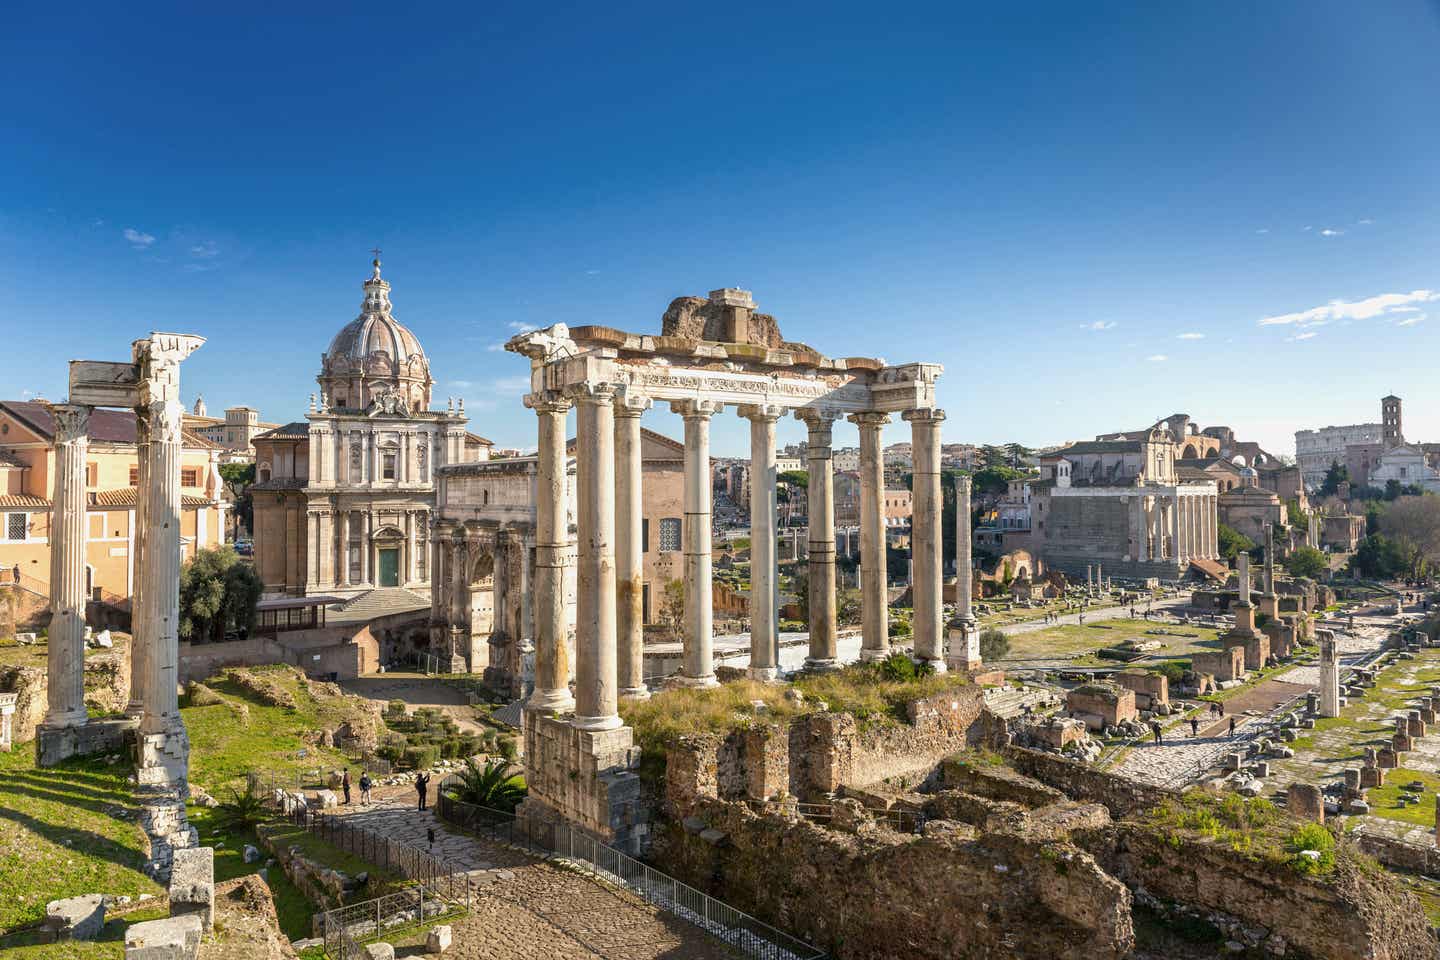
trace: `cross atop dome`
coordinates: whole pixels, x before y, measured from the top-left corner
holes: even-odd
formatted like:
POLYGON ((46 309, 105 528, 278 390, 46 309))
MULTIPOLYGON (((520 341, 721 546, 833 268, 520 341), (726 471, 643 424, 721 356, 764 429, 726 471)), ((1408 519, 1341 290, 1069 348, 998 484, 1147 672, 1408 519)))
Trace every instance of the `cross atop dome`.
POLYGON ((373 270, 372 281, 381 281, 381 262, 380 258, 381 252, 381 248, 377 247, 371 250, 374 257, 372 262, 373 266, 373 270))

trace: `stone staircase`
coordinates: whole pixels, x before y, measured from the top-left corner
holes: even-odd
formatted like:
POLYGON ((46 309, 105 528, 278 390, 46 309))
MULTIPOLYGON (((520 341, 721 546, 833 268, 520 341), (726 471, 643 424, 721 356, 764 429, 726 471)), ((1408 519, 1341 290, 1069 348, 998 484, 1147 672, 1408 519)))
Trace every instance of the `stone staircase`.
POLYGON ((430 598, 405 588, 376 588, 349 599, 339 606, 345 620, 370 620, 378 617, 420 609, 430 605, 430 598))
POLYGON ((985 706, 991 713, 1006 719, 1022 715, 1027 706, 1037 710, 1058 697, 1051 689, 1026 687, 1019 689, 1007 687, 993 688, 986 691, 984 697, 985 706))

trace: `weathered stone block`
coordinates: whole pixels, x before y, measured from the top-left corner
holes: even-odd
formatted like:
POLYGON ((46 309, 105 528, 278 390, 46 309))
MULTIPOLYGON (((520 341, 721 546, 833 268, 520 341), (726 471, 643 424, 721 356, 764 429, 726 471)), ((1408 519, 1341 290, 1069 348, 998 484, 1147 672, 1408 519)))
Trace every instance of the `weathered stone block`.
POLYGON ((105 900, 101 894, 90 894, 82 896, 52 901, 47 904, 44 926, 56 940, 96 940, 105 924, 105 900))
POLYGON ((1385 778, 1385 771, 1377 766, 1373 767, 1367 767, 1362 768, 1360 778, 1360 785, 1362 789, 1383 786, 1385 778))
POLYGON ((126 931, 124 960, 193 960, 197 956, 203 931, 201 917, 195 913, 179 916, 133 924, 126 931))
POLYGON ((394 947, 388 943, 380 942, 366 945, 363 949, 363 956, 368 960, 395 960, 395 954, 394 947))
POLYGON ((128 749, 128 738, 132 738, 139 721, 133 719, 117 720, 93 720, 80 725, 55 727, 46 725, 37 726, 35 738, 36 764, 42 767, 53 766, 70 757, 123 752, 128 749))
POLYGON ((208 846, 174 850, 169 891, 172 917, 187 914, 196 914, 201 918, 203 929, 208 932, 214 927, 214 850, 208 846))
POLYGON ((1323 793, 1317 785, 1305 783, 1294 783, 1287 789, 1287 808, 1293 816, 1323 822, 1325 818, 1323 793))
POLYGON ((439 925, 429 931, 427 935, 426 948, 427 952, 433 954, 440 954, 449 949, 452 943, 452 928, 448 925, 439 925))

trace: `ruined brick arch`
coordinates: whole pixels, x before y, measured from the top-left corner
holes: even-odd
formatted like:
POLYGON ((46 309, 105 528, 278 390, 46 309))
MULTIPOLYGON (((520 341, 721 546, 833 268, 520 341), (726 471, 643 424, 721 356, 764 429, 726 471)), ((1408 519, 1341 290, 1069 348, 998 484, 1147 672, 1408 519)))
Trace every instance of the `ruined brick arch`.
POLYGON ((1188 443, 1182 448, 1181 455, 1181 459, 1194 459, 1198 458, 1199 454, 1197 450, 1193 444, 1188 443))

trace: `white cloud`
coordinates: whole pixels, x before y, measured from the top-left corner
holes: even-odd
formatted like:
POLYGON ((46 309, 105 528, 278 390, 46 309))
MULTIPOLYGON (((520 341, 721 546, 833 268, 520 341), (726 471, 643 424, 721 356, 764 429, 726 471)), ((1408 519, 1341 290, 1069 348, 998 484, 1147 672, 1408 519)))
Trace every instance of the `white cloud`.
POLYGON ((1196 332, 1186 332, 1178 335, 1176 339, 1185 340, 1197 340, 1204 339, 1206 335, 1204 333, 1196 332))
POLYGON ((1440 292, 1423 289, 1404 293, 1382 294, 1356 301, 1333 300, 1326 305, 1292 313, 1264 317, 1259 320, 1259 325, 1295 325, 1301 327, 1323 325, 1332 321, 1363 320, 1396 312, 1412 305, 1440 299, 1440 292))
POLYGON ((1326 237, 1331 237, 1343 235, 1344 231, 1330 228, 1325 228, 1320 231, 1320 235, 1326 237))
POLYGON ((1154 354, 1147 357, 1147 361, 1152 362, 1163 362, 1169 359, 1165 354, 1154 354))
POLYGON ((453 387, 462 390, 470 389, 474 385, 473 381, 465 380, 453 380, 447 382, 447 386, 453 387))
POLYGON ((1419 323, 1425 318, 1425 314, 1418 314, 1420 315, 1410 316, 1398 321, 1396 325, 1401 327, 1412 326, 1419 323))
POLYGON ((534 325, 529 323, 517 321, 508 321, 507 326, 511 329, 521 333, 533 332, 539 328, 534 325))
POLYGON ((124 238, 132 244, 133 248, 142 250, 147 248, 154 244, 156 239, 154 236, 132 228, 126 228, 123 232, 124 238))
POLYGON ((1286 339, 1291 342, 1304 341, 1318 336, 1318 331, 1306 331, 1298 333, 1286 339))
POLYGON ((1357 225, 1372 225, 1375 221, 1370 218, 1363 218, 1357 221, 1357 225))
POLYGON ((1308 224, 1302 228, 1302 232, 1306 232, 1310 231, 1314 228, 1308 224))
POLYGON ((1094 331, 1103 331, 1115 328, 1118 325, 1116 321, 1108 321, 1098 320, 1091 323, 1081 325, 1082 329, 1094 331))
POLYGON ((197 258, 207 259, 218 256, 219 250, 215 242, 207 240, 192 246, 190 250, 191 255, 197 258))
POLYGON ((503 342, 501 343, 493 343, 487 346, 487 352, 500 352, 504 350, 505 346, 503 342))

